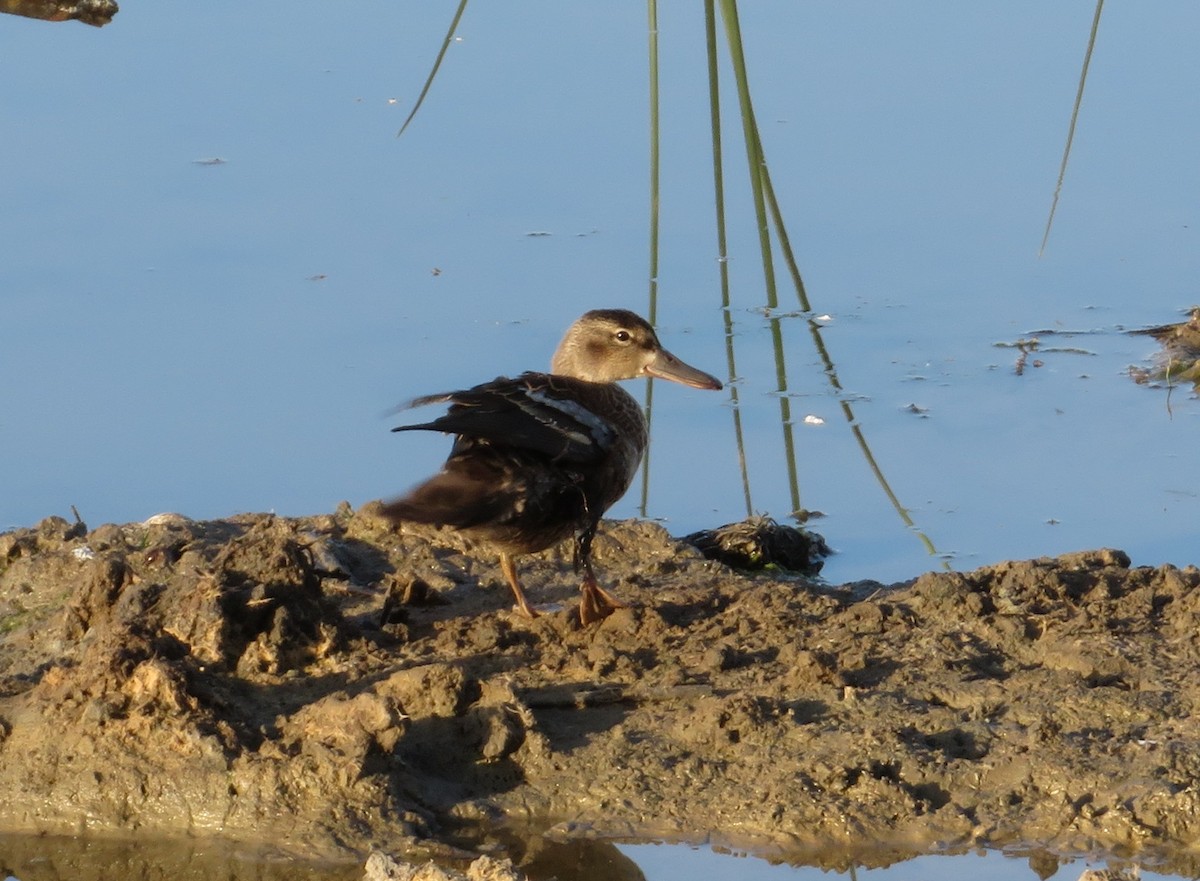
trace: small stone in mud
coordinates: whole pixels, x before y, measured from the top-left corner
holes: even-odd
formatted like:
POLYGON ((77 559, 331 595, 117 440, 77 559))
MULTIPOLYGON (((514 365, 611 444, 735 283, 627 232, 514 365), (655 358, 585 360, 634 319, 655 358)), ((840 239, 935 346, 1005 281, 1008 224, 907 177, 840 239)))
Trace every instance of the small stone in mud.
POLYGON ((711 646, 703 655, 700 661, 700 668, 705 671, 716 672, 727 670, 734 666, 737 654, 727 643, 711 646))
POLYGON ((480 856, 467 867, 465 874, 451 869, 442 868, 431 862, 421 866, 400 862, 377 850, 369 856, 364 869, 363 881, 525 881, 525 876, 515 869, 509 860, 480 856))
POLYGON ((406 613, 403 607, 412 606, 424 606, 443 605, 447 602, 422 578, 415 576, 400 578, 389 576, 387 583, 387 590, 380 615, 380 626, 405 622, 406 613))
POLYGON ((394 601, 404 605, 445 605, 447 601, 443 598, 422 578, 414 576, 403 579, 392 578, 389 585, 389 598, 394 597, 394 601))
POLYGON ((37 524, 36 531, 40 539, 50 542, 64 542, 86 535, 88 526, 80 520, 73 524, 59 516, 51 516, 44 519, 37 524))

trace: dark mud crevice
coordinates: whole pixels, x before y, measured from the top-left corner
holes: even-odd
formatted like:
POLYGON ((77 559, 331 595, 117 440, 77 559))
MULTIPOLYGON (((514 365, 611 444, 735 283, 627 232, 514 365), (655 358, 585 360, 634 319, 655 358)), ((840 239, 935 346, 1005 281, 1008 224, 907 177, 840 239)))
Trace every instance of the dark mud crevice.
POLYGON ((572 612, 578 588, 565 547, 522 561, 533 600, 560 606, 531 621, 514 616, 497 566, 449 534, 423 528, 396 533, 370 507, 302 520, 253 514, 204 524, 173 516, 92 530, 55 518, 0 539, 0 828, 29 831, 188 834, 267 842, 312 855, 374 847, 437 850, 467 826, 556 828, 563 834, 721 839, 785 856, 827 847, 1038 844, 1048 849, 1178 854, 1200 835, 1200 742, 1194 723, 1200 696, 1200 571, 1133 567, 1119 550, 996 565, 970 573, 932 573, 902 584, 829 587, 793 576, 737 574, 643 522, 607 523, 595 556, 605 581, 634 606, 584 630, 572 612))

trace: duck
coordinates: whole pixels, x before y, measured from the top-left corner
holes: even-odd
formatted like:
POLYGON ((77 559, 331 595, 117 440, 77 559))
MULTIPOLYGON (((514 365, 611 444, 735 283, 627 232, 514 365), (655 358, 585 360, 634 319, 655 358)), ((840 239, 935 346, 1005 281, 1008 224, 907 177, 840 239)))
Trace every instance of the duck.
POLYGON ((663 379, 698 389, 721 390, 720 380, 686 363, 664 348, 651 324, 629 309, 598 309, 587 312, 569 327, 552 357, 549 372, 525 372, 511 379, 503 376, 471 388, 418 397, 405 407, 448 404, 447 412, 430 421, 396 426, 392 432, 435 431, 455 436, 450 452, 441 470, 402 496, 382 504, 383 517, 395 525, 410 522, 453 528, 467 538, 493 547, 520 615, 533 619, 538 614, 524 592, 514 558, 539 551, 574 537, 574 570, 582 573, 579 620, 585 627, 628 605, 600 586, 591 564, 592 543, 603 514, 627 492, 648 445, 648 427, 641 405, 617 382, 642 377, 663 379))

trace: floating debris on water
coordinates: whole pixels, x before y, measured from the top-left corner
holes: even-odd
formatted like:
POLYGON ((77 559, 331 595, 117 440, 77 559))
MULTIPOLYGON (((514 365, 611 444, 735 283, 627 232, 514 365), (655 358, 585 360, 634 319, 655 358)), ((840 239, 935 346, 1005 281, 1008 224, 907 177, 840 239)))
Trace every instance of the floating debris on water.
POLYGON ((821 535, 808 530, 779 524, 771 517, 757 516, 709 530, 702 530, 685 536, 682 540, 698 549, 706 558, 716 560, 738 569, 755 570, 773 567, 815 576, 821 571, 825 560, 832 552, 821 535))

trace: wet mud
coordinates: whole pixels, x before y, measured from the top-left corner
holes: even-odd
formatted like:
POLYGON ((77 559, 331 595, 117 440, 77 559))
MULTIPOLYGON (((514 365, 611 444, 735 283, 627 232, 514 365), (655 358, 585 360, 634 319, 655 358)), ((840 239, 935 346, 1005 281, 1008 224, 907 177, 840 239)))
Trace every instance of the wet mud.
POLYGON ((595 544, 595 564, 603 582, 630 605, 589 629, 579 626, 569 545, 521 560, 526 588, 543 613, 533 621, 517 616, 495 560, 432 528, 390 528, 374 504, 309 519, 250 514, 206 523, 166 514, 140 524, 88 526, 57 518, 0 536, 0 831, 214 837, 310 857, 339 858, 380 848, 404 855, 462 855, 466 838, 522 859, 523 829, 552 840, 644 837, 713 842, 801 861, 815 853, 995 846, 1154 856, 1189 874, 1200 829, 1200 570, 1134 567, 1120 550, 1096 550, 957 573, 934 572, 901 584, 828 585, 776 570, 745 574, 710 560, 650 522, 606 522, 595 544))

